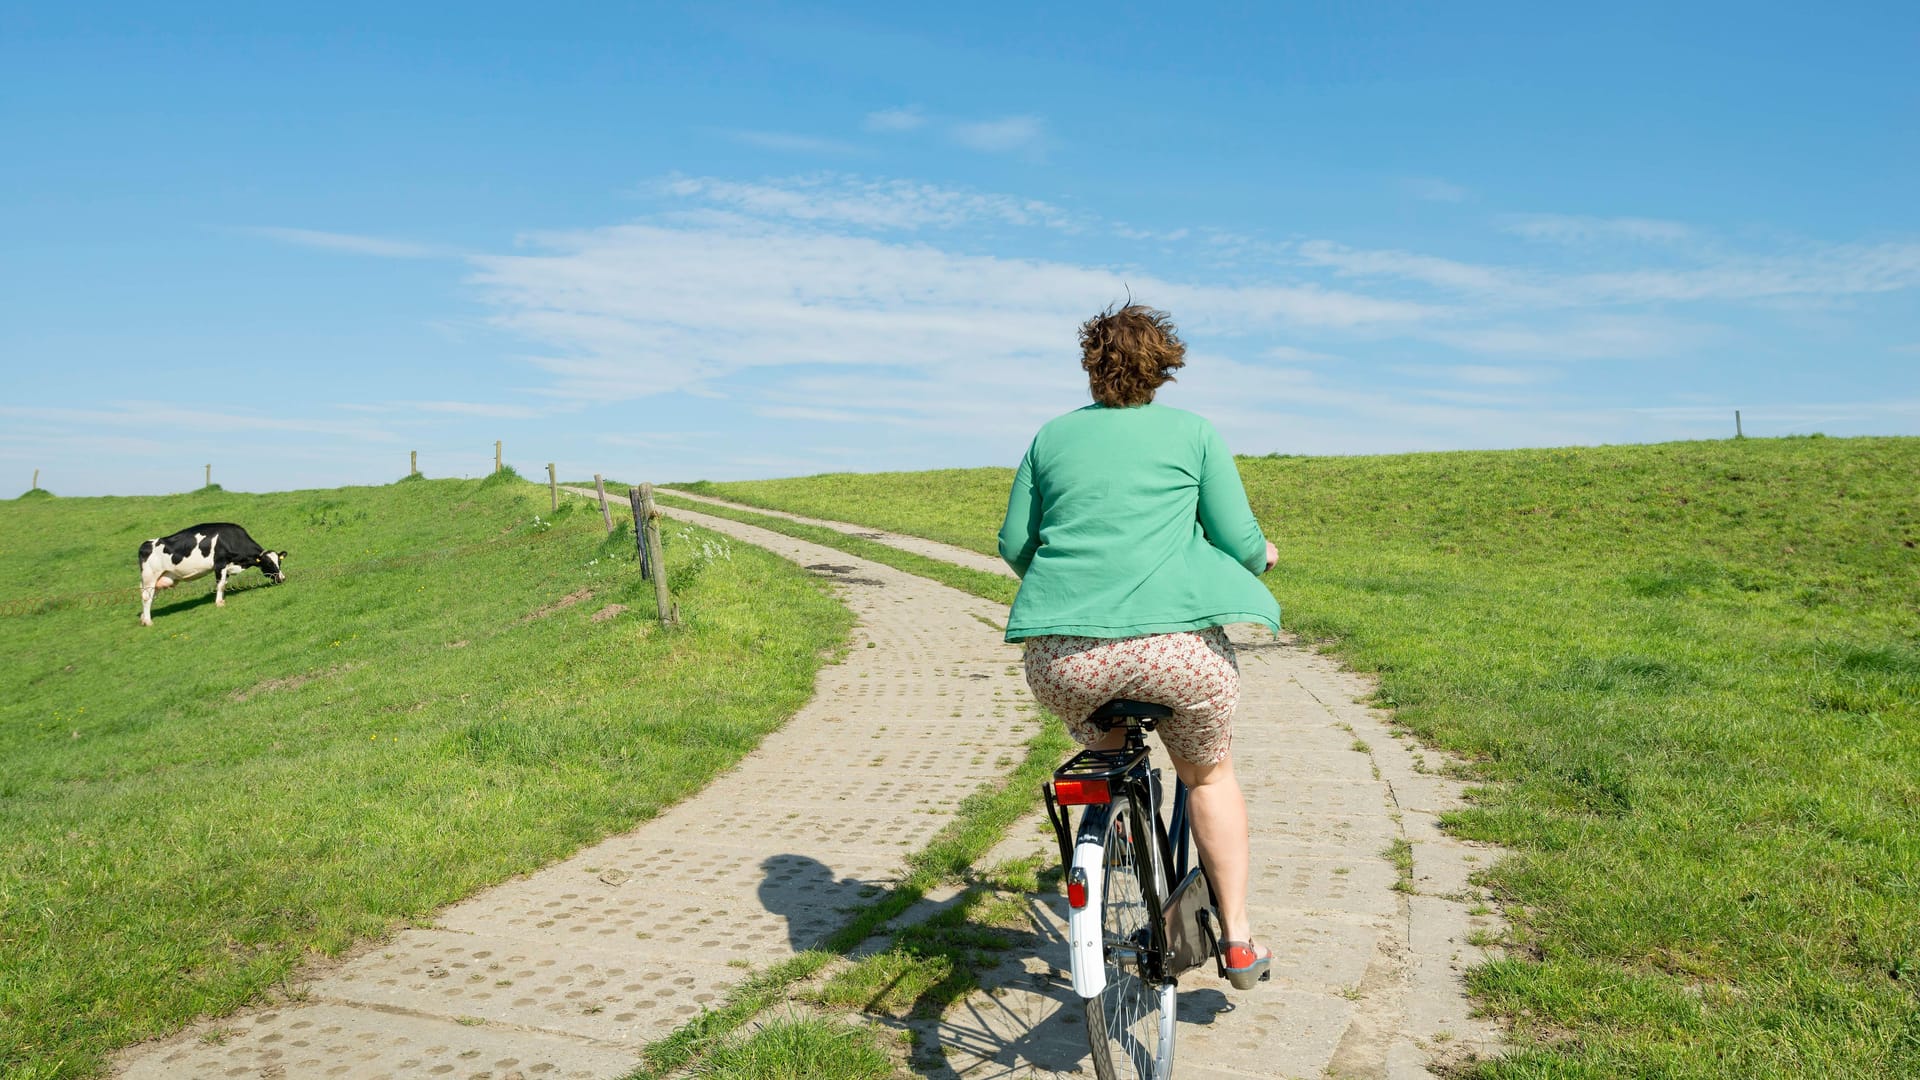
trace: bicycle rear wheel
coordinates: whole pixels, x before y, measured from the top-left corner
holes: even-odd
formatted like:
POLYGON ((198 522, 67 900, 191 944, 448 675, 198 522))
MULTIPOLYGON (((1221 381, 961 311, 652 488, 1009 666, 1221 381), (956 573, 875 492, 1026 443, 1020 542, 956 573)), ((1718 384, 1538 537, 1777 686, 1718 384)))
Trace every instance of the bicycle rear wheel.
POLYGON ((1099 996, 1084 1000, 1086 1026, 1092 1061, 1099 1080, 1165 1080, 1172 1075, 1176 986, 1172 983, 1156 984, 1148 974, 1146 956, 1154 946, 1153 928, 1159 924, 1164 876, 1160 854, 1146 811, 1131 798, 1116 794, 1103 838, 1104 866, 1101 906, 1105 987, 1099 996))

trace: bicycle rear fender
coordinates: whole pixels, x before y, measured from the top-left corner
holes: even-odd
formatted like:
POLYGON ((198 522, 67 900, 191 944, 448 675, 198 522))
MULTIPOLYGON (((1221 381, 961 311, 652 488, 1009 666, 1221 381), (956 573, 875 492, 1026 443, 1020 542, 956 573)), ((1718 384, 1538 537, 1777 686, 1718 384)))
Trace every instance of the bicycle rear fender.
POLYGON ((1069 872, 1083 875, 1089 900, 1083 908, 1069 910, 1068 940, 1070 953, 1070 969, 1075 993, 1083 999, 1099 996, 1107 985, 1103 950, 1104 850, 1101 841, 1114 805, 1089 807, 1080 824, 1069 872))

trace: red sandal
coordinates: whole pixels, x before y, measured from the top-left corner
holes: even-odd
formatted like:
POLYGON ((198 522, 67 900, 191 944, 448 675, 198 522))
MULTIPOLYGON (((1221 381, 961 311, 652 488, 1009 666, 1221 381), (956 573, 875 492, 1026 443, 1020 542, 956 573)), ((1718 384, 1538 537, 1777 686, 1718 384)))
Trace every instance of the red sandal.
POLYGON ((1270 976, 1271 952, 1262 949, 1250 941, 1223 941, 1222 946, 1227 978, 1233 987, 1240 990, 1252 989, 1255 983, 1268 980, 1270 976))

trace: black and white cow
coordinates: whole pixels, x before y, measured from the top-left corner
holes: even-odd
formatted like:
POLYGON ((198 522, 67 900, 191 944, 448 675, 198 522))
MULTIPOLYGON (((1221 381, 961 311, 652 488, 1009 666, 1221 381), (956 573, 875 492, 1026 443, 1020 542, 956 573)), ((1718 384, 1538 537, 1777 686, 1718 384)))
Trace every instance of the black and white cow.
POLYGON ((143 607, 141 625, 152 626, 151 608, 156 591, 211 573, 218 573, 215 595, 215 606, 224 606, 224 590, 230 576, 256 566, 275 583, 285 582, 282 562, 288 553, 263 550, 242 527, 229 523, 209 523, 192 526, 169 536, 144 541, 139 550, 143 607))

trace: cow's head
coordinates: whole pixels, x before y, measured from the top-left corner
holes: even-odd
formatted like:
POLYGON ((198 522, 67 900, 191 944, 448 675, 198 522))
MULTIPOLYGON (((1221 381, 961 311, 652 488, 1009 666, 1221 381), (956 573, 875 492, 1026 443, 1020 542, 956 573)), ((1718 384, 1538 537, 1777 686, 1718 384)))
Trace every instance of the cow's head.
POLYGON ((262 572, 275 583, 282 583, 287 579, 281 565, 287 555, 287 551, 263 551, 258 559, 258 565, 262 572))

